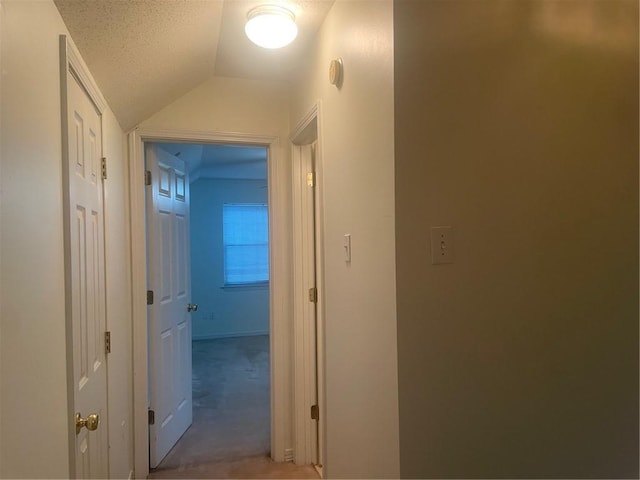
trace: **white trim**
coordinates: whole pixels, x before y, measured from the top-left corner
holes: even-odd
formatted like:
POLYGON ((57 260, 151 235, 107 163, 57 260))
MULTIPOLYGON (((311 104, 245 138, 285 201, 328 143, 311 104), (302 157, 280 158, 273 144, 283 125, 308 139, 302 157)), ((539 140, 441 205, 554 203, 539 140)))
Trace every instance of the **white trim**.
POLYGON ((291 142, 295 145, 303 145, 311 143, 318 138, 318 134, 317 121, 319 116, 320 106, 320 100, 310 108, 310 109, 299 122, 296 127, 290 135, 291 142))
POLYGON ((318 301, 316 309, 317 321, 317 382, 320 417, 318 435, 318 464, 321 468, 319 472, 324 479, 327 446, 326 441, 326 421, 327 417, 325 363, 326 348, 325 339, 325 311, 326 307, 325 290, 325 236, 324 197, 323 124, 322 104, 319 100, 316 105, 317 131, 316 166, 316 188, 315 192, 316 214, 316 280, 318 287, 318 301))
POLYGON ((294 393, 296 464, 306 464, 316 460, 321 467, 325 459, 326 445, 325 441, 326 415, 324 368, 324 254, 323 181, 321 137, 321 104, 319 100, 300 121, 290 136, 292 144, 292 164, 294 259, 294 393), (305 167, 310 160, 310 143, 317 140, 315 174, 315 238, 308 237, 312 231, 309 218, 305 213, 310 209, 305 167), (321 415, 317 427, 317 460, 314 448, 316 427, 310 419, 309 408, 317 400, 321 415), (314 282, 319 294, 315 312, 309 306, 306 296, 306 289, 314 282), (311 328, 314 312, 317 327, 315 331, 311 328), (315 252, 311 249, 315 243, 315 252))
POLYGON ((128 133, 137 133, 144 141, 163 142, 190 142, 201 143, 224 144, 237 144, 246 145, 269 146, 276 147, 279 143, 279 138, 274 136, 251 134, 236 132, 213 132, 189 130, 189 131, 165 129, 147 128, 136 127, 128 133))
POLYGON ((134 383, 134 461, 136 478, 146 478, 149 472, 147 411, 148 405, 147 327, 146 294, 147 283, 146 278, 145 199, 143 154, 144 142, 181 142, 250 144, 268 146, 269 241, 270 245, 270 303, 271 421, 271 454, 274 461, 284 461, 287 435, 286 429, 288 412, 284 408, 291 387, 288 373, 287 345, 284 339, 289 328, 286 307, 290 295, 284 288, 289 273, 288 252, 286 248, 289 233, 284 222, 277 220, 283 216, 272 213, 286 211, 287 193, 284 187, 287 171, 278 152, 279 137, 239 133, 186 131, 136 128, 129 133, 130 214, 131 228, 132 300, 134 383))
POLYGON ((295 426, 295 463, 299 465, 316 463, 316 424, 310 417, 309 407, 317 402, 315 365, 316 361, 315 348, 315 331, 316 313, 315 305, 308 300, 307 293, 309 288, 316 286, 313 235, 314 230, 313 217, 308 214, 313 211, 313 192, 305 181, 307 172, 311 171, 311 145, 294 145, 292 149, 292 173, 293 233, 294 237, 293 248, 294 275, 293 300, 294 392, 295 426))
POLYGON ((61 49, 63 45, 66 47, 66 56, 69 70, 78 80, 94 103, 100 114, 103 114, 107 106, 107 104, 98 87, 94 79, 71 38, 64 35, 60 35, 61 49))

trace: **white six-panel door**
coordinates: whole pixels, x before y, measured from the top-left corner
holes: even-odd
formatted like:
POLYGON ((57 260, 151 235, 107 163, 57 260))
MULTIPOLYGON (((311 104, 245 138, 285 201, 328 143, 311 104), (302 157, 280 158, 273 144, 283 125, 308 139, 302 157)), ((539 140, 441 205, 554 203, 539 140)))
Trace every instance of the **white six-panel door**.
POLYGON ((155 468, 192 423, 191 334, 190 315, 187 308, 191 301, 189 241, 189 190, 188 175, 183 161, 151 145, 147 145, 145 150, 146 167, 151 173, 151 185, 147 187, 148 288, 153 291, 154 300, 148 311, 150 408, 154 413, 154 422, 150 427, 150 467, 155 468))
POLYGON ((102 153, 102 137, 101 118, 93 103, 71 73, 67 72, 68 152, 69 230, 71 282, 70 287, 71 318, 73 337, 73 372, 75 412, 85 419, 90 415, 97 415, 97 429, 90 431, 85 426, 76 431, 76 478, 108 478, 107 368, 104 336, 106 327, 104 224, 103 189, 101 169, 102 153))

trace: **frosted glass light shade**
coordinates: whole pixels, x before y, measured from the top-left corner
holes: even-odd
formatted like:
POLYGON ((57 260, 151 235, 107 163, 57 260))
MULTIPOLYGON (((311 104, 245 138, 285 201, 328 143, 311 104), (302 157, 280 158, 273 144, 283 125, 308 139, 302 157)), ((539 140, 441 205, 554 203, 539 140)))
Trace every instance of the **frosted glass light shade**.
POLYGON ((284 47, 293 41, 296 37, 298 32, 298 28, 295 22, 295 17, 293 13, 285 8, 277 6, 266 5, 257 7, 249 11, 245 28, 245 33, 252 42, 264 48, 273 49, 284 47))

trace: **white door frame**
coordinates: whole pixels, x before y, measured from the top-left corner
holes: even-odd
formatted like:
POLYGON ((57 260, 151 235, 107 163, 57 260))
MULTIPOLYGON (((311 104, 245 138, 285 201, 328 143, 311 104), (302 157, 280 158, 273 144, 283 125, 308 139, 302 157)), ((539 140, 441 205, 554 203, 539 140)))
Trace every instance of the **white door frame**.
MULTIPOLYGON (((89 70, 71 38, 66 35, 59 35, 60 66, 61 120, 62 148, 62 170, 64 214, 63 220, 65 235, 64 243, 65 275, 65 318, 67 394, 69 461, 69 473, 71 478, 76 477, 76 446, 74 372, 74 344, 72 311, 71 272, 71 255, 69 234, 70 228, 69 205, 70 201, 69 196, 68 162, 69 158, 68 121, 68 94, 67 75, 69 71, 75 77, 93 103, 99 114, 101 134, 102 139, 100 156, 104 156, 104 114, 107 104, 89 70)), ((106 205, 103 205, 103 223, 106 217, 106 205)), ((105 273, 107 267, 106 252, 105 248, 105 273)), ((109 381, 108 366, 107 371, 107 389, 109 381)), ((100 428, 108 428, 106 421, 100 428)), ((107 454, 107 472, 109 468, 108 453, 107 454)), ((108 365, 108 356, 105 355, 105 361, 108 365)), ((106 274, 104 284, 106 290, 106 274)), ((105 315, 105 322, 109 319, 105 315)), ((107 417, 109 417, 107 403, 107 417)), ((107 331, 109 326, 105 325, 107 331)))
POLYGON ((295 443, 295 460, 297 464, 309 464, 316 455, 312 450, 314 442, 311 437, 314 433, 313 425, 310 421, 310 406, 315 401, 317 387, 317 401, 319 407, 317 469, 322 476, 326 449, 325 355, 325 330, 324 317, 325 307, 324 284, 324 229, 323 200, 322 121, 321 102, 318 100, 297 125, 290 136, 292 151, 293 224, 294 264, 294 373, 295 443), (318 141, 315 157, 315 255, 315 283, 318 293, 315 316, 317 328, 316 333, 307 328, 312 320, 308 307, 307 290, 313 280, 305 263, 314 253, 308 250, 314 248, 309 241, 305 241, 306 235, 305 225, 309 220, 304 218, 305 211, 302 193, 307 186, 305 180, 305 172, 300 171, 304 145, 308 145, 314 141, 318 141))
POLYGON ((278 147, 279 137, 236 133, 187 131, 137 128, 128 134, 129 162, 132 294, 133 346, 134 465, 136 478, 146 478, 149 474, 148 390, 147 311, 146 303, 147 275, 144 168, 144 142, 179 142, 258 145, 268 147, 268 172, 270 271, 270 350, 271 388, 271 455, 275 461, 284 461, 290 412, 285 411, 292 382, 287 375, 289 360, 286 353, 288 345, 282 340, 288 338, 289 320, 286 306, 290 299, 285 287, 290 270, 288 231, 282 216, 272 212, 287 212, 287 167, 281 160, 278 147))

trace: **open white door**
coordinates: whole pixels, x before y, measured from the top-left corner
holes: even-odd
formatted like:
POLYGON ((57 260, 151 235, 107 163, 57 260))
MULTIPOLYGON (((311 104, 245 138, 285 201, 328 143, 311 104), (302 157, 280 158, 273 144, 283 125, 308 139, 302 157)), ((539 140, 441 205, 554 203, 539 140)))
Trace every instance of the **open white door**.
POLYGON ((319 436, 320 400, 318 393, 318 303, 321 293, 318 289, 316 266, 317 262, 316 227, 316 177, 315 160, 316 142, 295 146, 293 150, 293 201, 294 219, 293 223, 294 235, 294 284, 296 291, 293 298, 294 310, 294 349, 295 361, 294 365, 296 410, 296 434, 295 463, 301 465, 311 463, 315 465, 321 464, 319 436))
POLYGON ((66 249, 70 269, 67 301, 70 308, 73 342, 73 373, 74 409, 76 413, 75 464, 77 478, 108 478, 107 370, 105 344, 106 314, 104 224, 102 161, 102 136, 101 117, 93 103, 71 72, 67 71, 67 136, 68 162, 65 166, 65 179, 68 210, 65 217, 67 228, 66 249))
MULTIPOLYGON (((324 268, 323 190, 323 176, 321 142, 321 103, 317 102, 291 133, 292 144, 293 214, 294 264, 294 340, 295 410, 296 414, 295 433, 295 463, 300 464, 313 463, 322 478, 326 453, 326 415, 324 357, 325 353, 324 338, 325 327, 324 288, 324 268), (308 297, 306 289, 315 287, 315 294, 308 297), (313 406, 310 416, 309 406, 313 406)), ((346 248, 349 244, 350 238, 347 234, 344 239, 346 248)), ((345 262, 350 262, 349 257, 345 248, 345 262)))
POLYGON ((192 374, 190 310, 194 308, 191 304, 189 238, 189 185, 185 162, 151 145, 145 147, 146 167, 150 174, 150 184, 147 189, 148 288, 153 294, 153 300, 148 308, 149 356, 149 407, 152 412, 149 432, 150 444, 150 467, 155 468, 192 423, 192 374))

